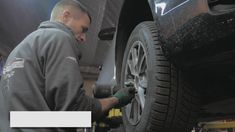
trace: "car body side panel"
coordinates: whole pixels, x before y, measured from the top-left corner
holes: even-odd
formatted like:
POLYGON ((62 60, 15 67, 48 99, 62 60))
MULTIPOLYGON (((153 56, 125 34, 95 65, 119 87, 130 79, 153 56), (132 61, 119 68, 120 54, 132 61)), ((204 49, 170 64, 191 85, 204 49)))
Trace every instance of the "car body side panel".
MULTIPOLYGON (((227 44, 221 45, 221 42, 218 43, 218 40, 222 41, 222 39, 229 37, 235 33, 235 11, 233 10, 224 11, 219 13, 215 13, 211 12, 208 5, 207 0, 191 0, 177 1, 180 5, 171 4, 171 0, 165 0, 163 3, 163 0, 150 0, 151 8, 152 8, 154 17, 159 28, 162 39, 163 45, 164 50, 166 55, 180 65, 182 65, 185 67, 190 67, 196 64, 201 63, 202 67, 206 63, 208 64, 212 57, 208 57, 219 53, 222 57, 217 56, 221 59, 214 61, 220 61, 225 59, 223 53, 229 52, 235 48, 232 43, 224 41, 227 44), (207 49, 211 49, 209 53, 207 49), (204 60, 202 61, 202 57, 204 60)), ((234 65, 234 62, 230 64, 234 65)))
MULTIPOLYGON (((177 30, 181 29, 182 27, 192 19, 199 15, 204 13, 207 12, 208 9, 205 3, 205 0, 180 0, 176 1, 166 0, 150 0, 151 6, 155 20, 158 22, 160 30, 161 35, 163 39, 163 41, 167 42, 168 39, 172 36, 176 34, 177 30)), ((172 45, 174 45, 174 43, 169 44, 172 45)))

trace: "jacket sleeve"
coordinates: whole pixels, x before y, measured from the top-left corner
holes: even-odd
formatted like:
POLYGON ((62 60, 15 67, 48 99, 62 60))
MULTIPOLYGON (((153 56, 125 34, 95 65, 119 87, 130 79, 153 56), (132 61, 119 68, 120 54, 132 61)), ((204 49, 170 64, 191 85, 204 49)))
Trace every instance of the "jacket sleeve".
POLYGON ((78 62, 78 58, 76 55, 75 51, 71 45, 76 43, 73 39, 68 36, 64 35, 54 35, 53 40, 46 42, 41 50, 42 50, 42 58, 44 67, 45 81, 45 94, 46 100, 51 110, 60 111, 92 111, 92 115, 93 119, 101 115, 101 106, 100 102, 96 99, 89 97, 85 95, 85 91, 83 88, 83 80, 80 71, 78 62))

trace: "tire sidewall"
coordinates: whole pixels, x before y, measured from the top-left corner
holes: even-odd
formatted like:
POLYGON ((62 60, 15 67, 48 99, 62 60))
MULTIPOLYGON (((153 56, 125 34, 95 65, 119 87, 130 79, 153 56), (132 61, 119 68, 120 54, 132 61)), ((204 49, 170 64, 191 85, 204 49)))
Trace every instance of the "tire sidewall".
POLYGON ((156 71, 154 66, 156 65, 155 62, 156 62, 155 59, 156 54, 153 46, 155 43, 155 41, 154 41, 151 33, 149 28, 143 24, 139 24, 133 31, 130 36, 124 53, 123 63, 122 67, 121 78, 121 86, 124 87, 124 83, 123 85, 124 79, 124 75, 126 67, 126 64, 130 50, 134 43, 134 42, 139 41, 141 41, 143 45, 142 45, 145 51, 147 58, 147 77, 148 81, 147 86, 147 91, 146 95, 145 106, 139 122, 136 126, 131 125, 128 121, 124 108, 122 109, 123 113, 123 120, 126 130, 126 132, 133 132, 131 131, 139 132, 143 132, 147 130, 148 126, 148 124, 151 120, 151 108, 154 102, 154 95, 155 91, 156 83, 155 79, 154 74, 156 71))

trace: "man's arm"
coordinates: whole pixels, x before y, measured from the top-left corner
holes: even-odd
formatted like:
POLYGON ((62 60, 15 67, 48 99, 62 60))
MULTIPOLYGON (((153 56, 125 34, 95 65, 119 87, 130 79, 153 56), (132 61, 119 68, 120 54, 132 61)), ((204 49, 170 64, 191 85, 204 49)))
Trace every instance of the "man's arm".
POLYGON ((101 104, 102 110, 103 113, 108 111, 109 110, 114 107, 122 107, 126 105, 131 102, 131 101, 134 97, 136 92, 135 93, 135 88, 131 87, 127 88, 122 88, 117 91, 112 97, 101 99, 99 100, 101 104))
POLYGON ((110 97, 110 98, 99 99, 100 104, 101 102, 102 113, 104 113, 108 111, 112 108, 119 103, 118 99, 114 97, 110 97))

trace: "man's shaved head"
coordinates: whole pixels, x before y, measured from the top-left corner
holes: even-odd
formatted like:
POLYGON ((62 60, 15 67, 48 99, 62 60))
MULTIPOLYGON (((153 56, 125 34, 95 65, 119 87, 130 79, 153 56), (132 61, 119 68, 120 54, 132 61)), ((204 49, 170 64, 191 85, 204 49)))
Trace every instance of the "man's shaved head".
POLYGON ((76 0, 62 0, 58 2, 54 7, 51 13, 51 19, 49 20, 54 21, 55 21, 59 19, 63 14, 63 11, 66 9, 77 9, 81 11, 81 13, 86 13, 89 17, 91 22, 91 17, 87 9, 83 4, 76 0))
POLYGON ((80 3, 79 1, 75 0, 61 0, 55 5, 51 13, 51 17, 50 21, 53 21, 62 23, 72 31, 77 41, 81 42, 85 42, 86 40, 86 34, 89 28, 91 23, 91 19, 90 15, 87 10, 85 6, 80 3))

